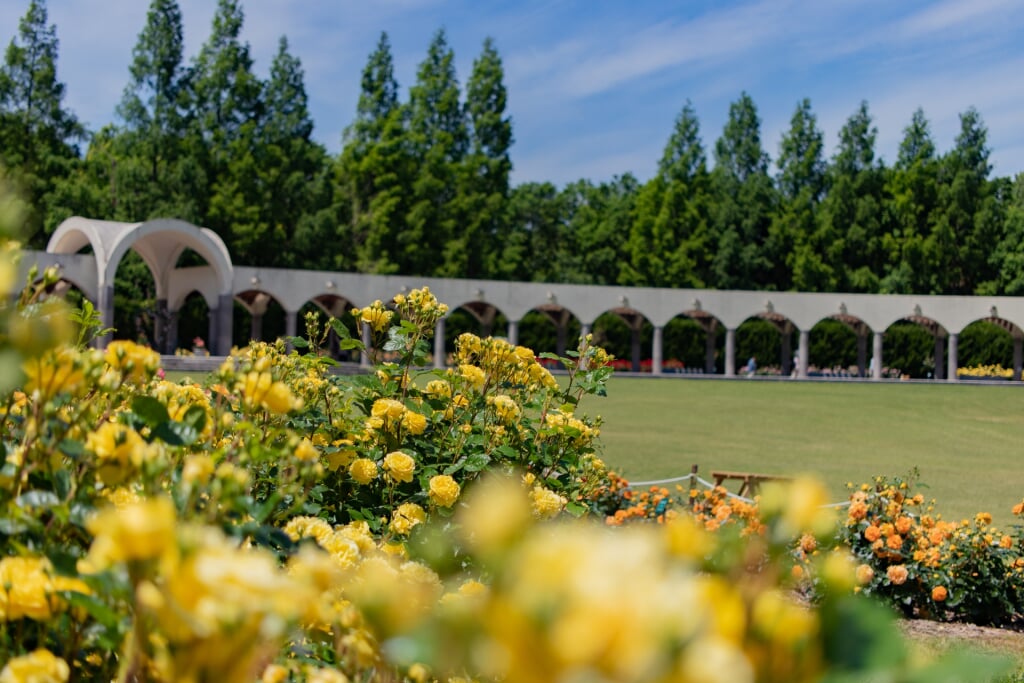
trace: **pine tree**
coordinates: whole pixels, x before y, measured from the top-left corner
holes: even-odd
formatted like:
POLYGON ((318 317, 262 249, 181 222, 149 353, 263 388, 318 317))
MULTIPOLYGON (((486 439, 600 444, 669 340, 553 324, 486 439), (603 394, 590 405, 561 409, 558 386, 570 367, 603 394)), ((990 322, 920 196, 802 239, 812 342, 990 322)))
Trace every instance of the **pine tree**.
POLYGON ((181 13, 176 0, 152 0, 145 25, 134 48, 129 81, 117 111, 124 124, 112 139, 113 147, 109 168, 98 169, 99 175, 109 175, 112 212, 106 217, 127 220, 139 220, 161 216, 170 216, 201 223, 206 183, 200 161, 194 153, 199 146, 188 139, 188 122, 186 106, 187 73, 183 65, 183 33, 181 13))
POLYGON ((699 122, 691 103, 687 101, 677 120, 658 167, 658 173, 640 189, 637 199, 636 216, 625 248, 629 258, 622 265, 619 282, 630 285, 685 287, 702 287, 708 282, 710 260, 709 249, 709 176, 704 149, 700 139, 699 122))
POLYGON ((797 106, 791 119, 790 129, 785 133, 780 144, 777 181, 780 195, 780 207, 772 224, 769 251, 773 256, 775 271, 772 279, 780 290, 791 288, 804 291, 822 291, 830 288, 833 277, 831 266, 824 261, 816 233, 817 215, 826 190, 826 165, 824 159, 824 139, 812 110, 810 101, 805 98, 797 106))
POLYGON ((776 203, 772 181, 768 173, 769 159, 761 146, 759 117, 753 99, 745 92, 730 107, 728 120, 715 147, 715 168, 712 174, 715 207, 714 230, 717 245, 713 262, 714 282, 717 287, 736 289, 777 288, 772 269, 773 257, 768 251, 771 222, 776 203))
POLYGON ((840 141, 829 172, 829 193, 820 213, 819 242, 825 249, 826 258, 836 276, 831 287, 838 291, 877 292, 885 266, 883 239, 884 170, 875 158, 874 146, 877 135, 866 102, 862 102, 857 111, 846 121, 839 134, 840 141))
POLYGON ((453 274, 444 261, 455 257, 459 248, 458 236, 465 219, 454 202, 457 191, 460 167, 466 155, 469 141, 465 111, 459 100, 459 86, 455 71, 453 51, 449 48, 444 31, 440 30, 435 35, 419 68, 416 85, 410 90, 410 111, 409 134, 416 166, 412 205, 408 213, 406 226, 399 236, 397 260, 400 272, 419 275, 453 274), (423 247, 427 244, 445 245, 440 251, 423 247))
POLYGON ((935 147, 924 111, 919 108, 914 113, 911 121, 905 129, 894 167, 887 176, 885 195, 886 199, 886 213, 893 222, 883 238, 883 245, 887 260, 886 273, 881 283, 881 291, 887 293, 936 293, 935 240, 933 230, 937 200, 937 176, 938 168, 935 147))
POLYGON ((362 272, 391 273, 399 271, 401 251, 400 235, 404 228, 412 193, 412 157, 406 129, 407 110, 399 101, 388 34, 382 33, 376 47, 363 70, 355 120, 345 132, 343 149, 339 163, 340 184, 338 194, 350 208, 348 212, 349 238, 355 252, 355 267, 362 272))
POLYGON ((489 37, 485 42, 480 57, 474 62, 472 73, 467 85, 466 111, 470 128, 470 150, 461 165, 459 191, 452 207, 454 214, 464 217, 457 232, 452 235, 446 250, 443 269, 439 272, 444 275, 467 277, 485 277, 498 270, 494 262, 496 241, 506 230, 509 190, 509 177, 512 166, 509 153, 513 138, 511 120, 506 114, 507 93, 503 81, 502 61, 489 37))
POLYGON ((55 196, 63 177, 72 172, 78 159, 77 143, 84 138, 85 131, 73 113, 63 107, 65 86, 57 78, 58 43, 55 25, 48 24, 45 0, 32 0, 25 14, 19 22, 18 33, 8 45, 0 73, 0 163, 25 194, 32 211, 27 218, 27 239, 30 246, 42 247, 48 234, 57 224, 50 214, 60 208, 55 196))

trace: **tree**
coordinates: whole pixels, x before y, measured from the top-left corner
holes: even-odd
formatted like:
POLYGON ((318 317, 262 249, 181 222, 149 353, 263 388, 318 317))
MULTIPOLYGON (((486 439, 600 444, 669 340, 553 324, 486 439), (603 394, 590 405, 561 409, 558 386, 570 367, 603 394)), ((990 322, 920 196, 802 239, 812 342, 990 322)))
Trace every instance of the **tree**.
POLYGON ((733 289, 777 288, 772 270, 773 258, 768 251, 771 224, 776 202, 772 180, 768 174, 769 160, 761 145, 759 116, 752 98, 745 92, 730 107, 728 120, 715 146, 715 168, 711 175, 714 195, 714 233, 716 244, 714 252, 712 281, 719 287, 733 289))
POLYGON ((506 114, 507 91, 504 85, 502 61, 489 37, 484 43, 481 55, 475 60, 467 88, 466 106, 470 135, 469 151, 462 163, 459 193, 452 208, 455 214, 463 217, 460 228, 451 238, 447 246, 442 274, 465 277, 485 277, 498 270, 494 262, 496 241, 506 230, 509 193, 509 177, 512 166, 509 153, 513 138, 511 119, 506 114))
POLYGON ((699 123, 692 105, 688 100, 679 115, 658 167, 658 173, 641 189, 637 198, 636 215, 625 249, 629 259, 622 264, 620 283, 630 285, 692 287, 705 286, 708 274, 709 176, 706 165, 706 158, 699 132, 699 123))
POLYGON ((299 59, 290 53, 287 39, 281 36, 265 90, 262 115, 257 135, 260 153, 259 181, 264 203, 263 220, 274 239, 275 257, 267 253, 268 258, 301 268, 352 269, 355 264, 347 249, 339 249, 333 254, 322 246, 333 241, 344 244, 348 230, 339 235, 339 227, 347 222, 348 204, 334 196, 331 169, 326 152, 321 145, 312 140, 314 126, 309 112, 302 65, 299 59))
POLYGON ((129 81, 117 110, 124 125, 112 139, 114 144, 112 168, 99 170, 101 174, 109 172, 113 214, 105 217, 127 220, 139 220, 159 216, 171 216, 198 223, 202 219, 206 182, 200 161, 193 153, 199 145, 188 140, 189 131, 186 104, 187 73, 182 64, 183 33, 181 12, 175 0, 152 0, 145 25, 134 48, 129 81))
POLYGON ((829 190, 819 217, 819 244, 824 248, 827 262, 831 265, 834 275, 831 286, 835 291, 878 292, 885 262, 883 238, 884 171, 875 158, 874 148, 877 132, 865 101, 840 129, 838 147, 829 171, 829 190))
POLYGON ((25 194, 31 209, 27 219, 27 239, 31 246, 42 247, 46 236, 56 225, 50 215, 58 206, 53 196, 63 176, 71 172, 78 158, 77 142, 84 138, 85 132, 75 115, 63 107, 64 85, 57 78, 58 43, 55 25, 47 25, 47 12, 44 0, 32 0, 19 23, 18 34, 8 45, 0 73, 0 162, 25 194))
POLYGON ((382 32, 375 50, 369 57, 363 70, 355 120, 344 132, 344 145, 339 164, 339 193, 350 207, 349 234, 356 256, 355 265, 361 272, 392 273, 400 270, 400 235, 403 231, 412 193, 412 157, 406 130, 407 110, 399 102, 390 45, 387 34, 382 32))
POLYGON ((507 236, 500 244, 498 262, 500 269, 496 276, 502 279, 528 281, 553 282, 561 281, 566 270, 565 261, 570 257, 569 250, 562 241, 567 234, 567 212, 564 195, 550 182, 539 183, 527 182, 515 187, 510 196, 510 209, 511 223, 507 236))
POLYGON ((921 108, 914 112, 911 121, 905 129, 894 167, 887 176, 885 193, 886 201, 886 213, 892 221, 890 228, 883 237, 883 249, 886 255, 886 273, 881 282, 880 291, 888 293, 936 293, 936 270, 933 226, 937 201, 937 160, 928 122, 921 108))
POLYGON ((824 159, 824 139, 812 110, 810 100, 805 98, 797 106, 791 119, 790 129, 783 135, 780 145, 777 182, 780 195, 780 206, 772 225, 769 252, 773 255, 774 271, 772 279, 780 290, 790 288, 807 291, 820 291, 826 289, 832 280, 832 268, 823 260, 816 234, 817 214, 826 189, 826 165, 824 159))
POLYGON ((416 167, 412 204, 408 213, 405 229, 400 233, 397 247, 399 271, 408 274, 431 275, 439 274, 456 275, 444 262, 458 250, 457 236, 465 218, 453 203, 456 194, 459 168, 465 158, 469 141, 465 112, 459 100, 459 85, 456 77, 453 51, 449 48, 444 31, 439 29, 430 44, 426 58, 419 67, 416 84, 410 90, 410 139, 416 167), (444 244, 440 253, 423 247, 427 244, 444 244))
POLYGON ((935 261, 941 278, 938 289, 944 294, 974 294, 982 285, 988 290, 995 287, 994 283, 998 278, 998 266, 991 261, 993 246, 999 242, 999 208, 993 188, 988 178, 991 168, 987 143, 987 129, 977 111, 972 108, 960 115, 961 129, 954 148, 941 159, 939 170, 939 205, 935 226, 935 261))
POLYGON ((630 173, 597 185, 583 179, 567 185, 562 193, 568 221, 564 234, 557 245, 562 253, 562 281, 585 284, 616 284, 619 276, 621 255, 630 232, 640 184, 630 173))

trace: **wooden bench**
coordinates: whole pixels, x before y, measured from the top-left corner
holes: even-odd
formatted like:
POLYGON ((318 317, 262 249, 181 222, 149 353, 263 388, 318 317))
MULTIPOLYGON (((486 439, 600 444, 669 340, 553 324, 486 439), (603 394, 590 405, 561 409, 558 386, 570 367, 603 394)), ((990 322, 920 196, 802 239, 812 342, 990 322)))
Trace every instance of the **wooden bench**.
POLYGON ((761 483, 769 481, 791 481, 790 477, 775 475, 761 474, 745 472, 713 471, 711 474, 715 481, 715 486, 724 486, 724 482, 729 481, 739 481, 742 482, 736 494, 740 496, 752 497, 757 495, 759 491, 761 483))

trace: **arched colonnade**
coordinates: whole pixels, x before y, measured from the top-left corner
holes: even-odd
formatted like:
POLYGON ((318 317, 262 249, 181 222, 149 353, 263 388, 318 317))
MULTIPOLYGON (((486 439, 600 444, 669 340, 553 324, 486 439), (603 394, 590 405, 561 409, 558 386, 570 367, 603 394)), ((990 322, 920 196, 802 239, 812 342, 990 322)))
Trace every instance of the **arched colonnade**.
MULTIPOLYGON (((651 372, 660 374, 663 367, 663 332, 667 323, 680 315, 694 320, 707 332, 707 369, 714 369, 714 333, 724 328, 725 346, 724 375, 736 375, 736 330, 752 316, 770 321, 779 330, 782 341, 781 365, 786 372, 793 354, 798 378, 808 376, 810 331, 820 320, 841 320, 856 333, 860 374, 868 373, 868 358, 873 359, 869 375, 880 380, 884 361, 884 332, 895 322, 909 320, 927 329, 935 339, 936 378, 956 379, 959 333, 968 325, 981 319, 1004 327, 1012 336, 1015 377, 1020 378, 1024 343, 1024 299, 1011 297, 892 295, 675 289, 433 278, 235 266, 223 242, 213 231, 170 218, 131 224, 72 217, 63 222, 51 238, 46 252, 28 252, 21 267, 59 265, 63 276, 96 304, 106 326, 113 321, 113 281, 121 258, 132 248, 141 256, 153 274, 157 297, 155 345, 166 352, 177 347, 176 316, 188 296, 198 291, 210 307, 210 350, 216 355, 226 355, 236 340, 232 339, 232 313, 236 300, 252 315, 250 337, 260 339, 262 316, 271 300, 276 300, 285 312, 285 335, 296 335, 299 311, 310 301, 336 318, 353 306, 363 307, 378 299, 386 301, 398 293, 426 286, 453 309, 460 307, 470 312, 486 331, 499 313, 506 319, 509 342, 517 343, 519 322, 531 311, 541 311, 557 326, 559 352, 576 341, 567 339, 568 321, 574 316, 580 323, 582 335, 590 332, 596 318, 609 311, 619 316, 631 330, 632 368, 639 369, 641 355, 640 332, 646 321, 652 325, 651 372), (207 262, 203 266, 178 267, 179 256, 189 248, 207 262), (796 352, 788 348, 791 333, 799 332, 796 352)), ((435 364, 443 365, 446 355, 443 318, 435 335, 435 364)))

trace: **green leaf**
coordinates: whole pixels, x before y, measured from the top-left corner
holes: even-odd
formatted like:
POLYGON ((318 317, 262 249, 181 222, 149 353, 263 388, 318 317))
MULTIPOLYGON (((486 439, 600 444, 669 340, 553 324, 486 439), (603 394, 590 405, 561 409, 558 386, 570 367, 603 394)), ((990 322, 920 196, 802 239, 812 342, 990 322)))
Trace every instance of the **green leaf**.
POLYGON ((340 340, 338 345, 340 350, 350 350, 357 349, 361 350, 365 348, 364 344, 359 340, 350 338, 340 340))
POLYGON ((32 490, 21 494, 16 500, 16 504, 24 508, 47 508, 56 506, 60 504, 60 500, 55 492, 43 490, 32 490))
POLYGON ((137 396, 132 400, 131 409, 134 414, 143 420, 144 423, 152 428, 168 421, 170 417, 165 406, 158 400, 149 396, 137 396))
POLYGON ((169 445, 176 446, 187 446, 195 443, 199 436, 199 432, 193 427, 182 422, 169 420, 161 424, 152 431, 152 437, 160 440, 169 445))
POLYGON ((464 469, 469 472, 476 472, 485 469, 491 461, 491 458, 485 454, 479 453, 474 453, 466 458, 464 465, 464 469))
POLYGON ((69 591, 63 591, 62 595, 72 606, 83 609, 99 623, 110 630, 120 627, 121 616, 95 596, 69 591))
POLYGON ((66 469, 59 469, 54 474, 54 484, 55 492, 59 499, 66 500, 70 494, 71 488, 71 477, 70 472, 66 469))
POLYGON ((207 416, 206 412, 200 405, 191 405, 186 411, 182 418, 181 422, 201 433, 206 424, 207 416))
POLYGON ((573 517, 580 518, 589 511, 587 507, 577 502, 569 502, 566 506, 566 511, 570 513, 573 517))
POLYGON ((307 340, 303 338, 295 336, 285 337, 287 343, 296 349, 309 349, 309 344, 307 340))
POLYGON ((331 317, 328 321, 328 323, 337 336, 340 341, 351 339, 351 333, 341 320, 331 317))
POLYGON ((84 452, 84 444, 82 441, 70 439, 65 439, 58 444, 58 449, 65 455, 73 459, 79 459, 84 452))

